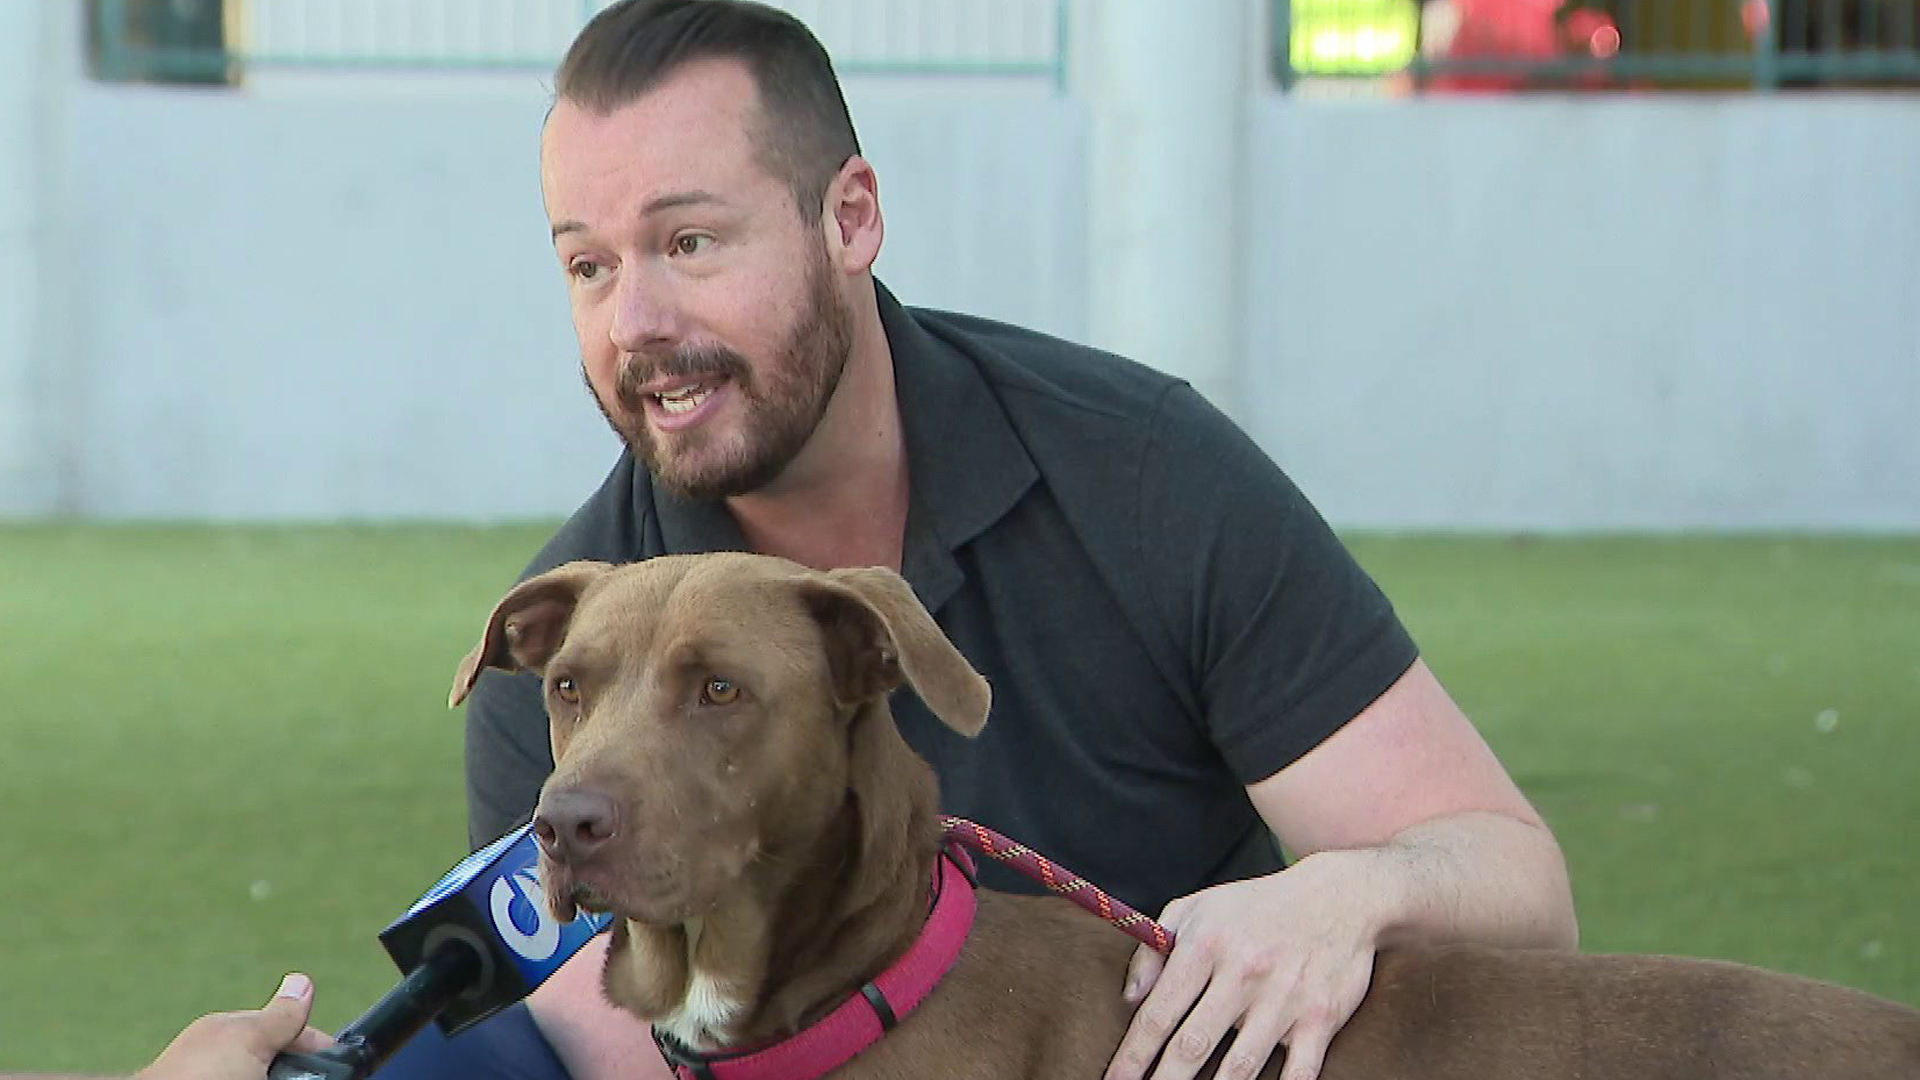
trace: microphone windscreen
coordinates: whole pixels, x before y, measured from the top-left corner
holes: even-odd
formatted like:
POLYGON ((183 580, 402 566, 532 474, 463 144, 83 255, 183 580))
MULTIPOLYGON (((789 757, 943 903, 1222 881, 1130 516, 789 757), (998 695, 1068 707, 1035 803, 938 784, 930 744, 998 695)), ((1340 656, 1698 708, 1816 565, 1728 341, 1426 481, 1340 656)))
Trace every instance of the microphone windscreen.
POLYGON ((380 935, 381 942, 403 974, 409 974, 444 942, 457 939, 471 945, 481 958, 479 978, 435 1017, 442 1030, 451 1036, 522 999, 554 973, 615 918, 610 913, 587 913, 562 923, 550 913, 538 869, 538 847, 528 823, 464 858, 380 935))

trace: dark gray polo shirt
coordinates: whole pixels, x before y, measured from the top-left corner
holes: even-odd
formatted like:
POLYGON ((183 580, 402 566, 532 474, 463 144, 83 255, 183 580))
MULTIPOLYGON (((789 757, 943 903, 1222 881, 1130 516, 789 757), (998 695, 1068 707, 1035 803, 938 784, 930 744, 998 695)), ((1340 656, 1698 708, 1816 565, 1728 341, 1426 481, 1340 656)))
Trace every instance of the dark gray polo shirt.
MULTIPOLYGON (((1256 445, 1184 383, 1111 355, 983 319, 903 307, 879 287, 880 316, 893 354, 912 486, 902 571, 938 622, 994 689, 987 730, 971 741, 942 726, 909 691, 895 695, 894 714, 909 743, 934 765, 947 809, 1024 841, 1152 914, 1173 898, 1221 881, 1279 869, 1280 859, 1243 788, 1289 765, 1373 701, 1415 661, 1416 648, 1383 596, 1296 488, 1256 445)), ((627 562, 664 554, 745 548, 723 504, 684 502, 654 489, 646 472, 627 456, 528 566, 528 576, 577 558, 627 562)), ((489 671, 466 709, 470 840, 476 847, 526 820, 552 763, 537 680, 489 671)), ((1026 880, 989 866, 988 885, 1031 890, 1026 880)))

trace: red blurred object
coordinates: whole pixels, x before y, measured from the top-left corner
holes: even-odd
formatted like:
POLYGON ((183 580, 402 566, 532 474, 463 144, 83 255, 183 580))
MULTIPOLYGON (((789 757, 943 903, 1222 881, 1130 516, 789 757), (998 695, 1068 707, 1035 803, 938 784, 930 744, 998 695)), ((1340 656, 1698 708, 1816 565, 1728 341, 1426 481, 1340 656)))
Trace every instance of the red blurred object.
MULTIPOLYGON (((1619 51, 1622 37, 1609 16, 1592 8, 1575 8, 1563 20, 1556 17, 1563 0, 1433 0, 1451 5, 1455 31, 1433 59, 1446 60, 1487 59, 1546 60, 1571 57, 1609 58, 1619 51)), ((1450 73, 1436 76, 1426 82, 1429 92, 1510 92, 1527 87, 1530 77, 1517 74, 1450 73)), ((1575 85, 1598 86, 1608 81, 1599 73, 1576 80, 1575 85)))
POLYGON ((1621 44, 1621 34, 1607 15, 1590 8, 1578 8, 1567 14, 1562 27, 1562 39, 1572 51, 1603 59, 1617 54, 1621 44))

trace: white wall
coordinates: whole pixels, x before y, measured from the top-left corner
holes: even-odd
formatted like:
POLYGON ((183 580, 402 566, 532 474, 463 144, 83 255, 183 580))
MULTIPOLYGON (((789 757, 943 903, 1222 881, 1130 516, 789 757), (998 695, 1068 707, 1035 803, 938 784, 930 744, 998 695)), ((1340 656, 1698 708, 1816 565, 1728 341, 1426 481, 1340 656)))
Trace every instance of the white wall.
POLYGON ((66 509, 61 502, 70 478, 59 465, 73 456, 58 449, 63 392, 60 350, 62 290, 56 284, 67 201, 61 189, 62 172, 57 166, 67 133, 65 100, 76 81, 69 37, 74 27, 64 19, 48 19, 41 4, 0 5, 0 514, 54 514, 66 509))
MULTIPOLYGON (((1920 99, 1759 97, 1331 102, 1290 100, 1262 89, 1249 109, 1240 271, 1246 324, 1234 411, 1341 525, 1561 529, 1671 527, 1920 529, 1920 99)), ((538 201, 533 150, 546 90, 535 75, 255 78, 244 91, 154 90, 43 80, 29 121, 0 106, 0 515, 246 519, 526 517, 564 514, 600 477, 614 449, 583 390, 538 201)), ((990 83, 861 77, 848 85, 861 135, 880 172, 889 229, 882 276, 908 301, 959 307, 1080 338, 1096 335, 1089 323, 1089 121, 1082 103, 1054 96, 1046 79, 990 83)), ((1160 250, 1168 276, 1216 257, 1173 229, 1160 250)), ((32 82, 0 63, 0 93, 32 82)), ((0 42, 33 17, 0 15, 0 42)))
MULTIPOLYGON (((363 517, 505 518, 565 514, 602 476, 616 448, 585 392, 537 189, 534 147, 547 96, 534 77, 444 77, 410 89, 390 78, 347 84, 331 78, 275 80, 244 93, 87 87, 75 101, 73 178, 86 216, 78 247, 87 254, 78 354, 87 390, 73 507, 86 516, 237 519, 363 517)), ((1082 332, 1084 224, 1075 199, 1075 109, 1040 90, 1007 107, 923 89, 861 101, 863 137, 882 174, 891 233, 881 271, 902 294, 1075 334, 1082 332)))
POLYGON ((1311 489, 1330 517, 1353 525, 1627 529, 1687 527, 1920 529, 1920 99, 1683 97, 1603 101, 1292 103, 1271 97, 1257 113, 1250 190, 1261 193, 1247 265, 1249 425, 1311 489))

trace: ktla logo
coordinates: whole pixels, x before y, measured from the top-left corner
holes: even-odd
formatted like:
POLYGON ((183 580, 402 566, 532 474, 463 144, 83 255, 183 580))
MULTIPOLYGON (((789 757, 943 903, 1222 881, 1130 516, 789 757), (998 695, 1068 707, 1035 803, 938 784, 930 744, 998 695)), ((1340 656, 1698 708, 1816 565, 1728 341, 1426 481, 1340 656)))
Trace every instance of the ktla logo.
POLYGON ((561 927, 548 912, 544 888, 534 868, 526 867, 497 878, 490 891, 489 906, 495 929, 510 949, 528 961, 543 962, 552 958, 558 950, 561 939, 561 927), (530 932, 522 930, 513 910, 516 900, 532 913, 533 928, 530 932))

